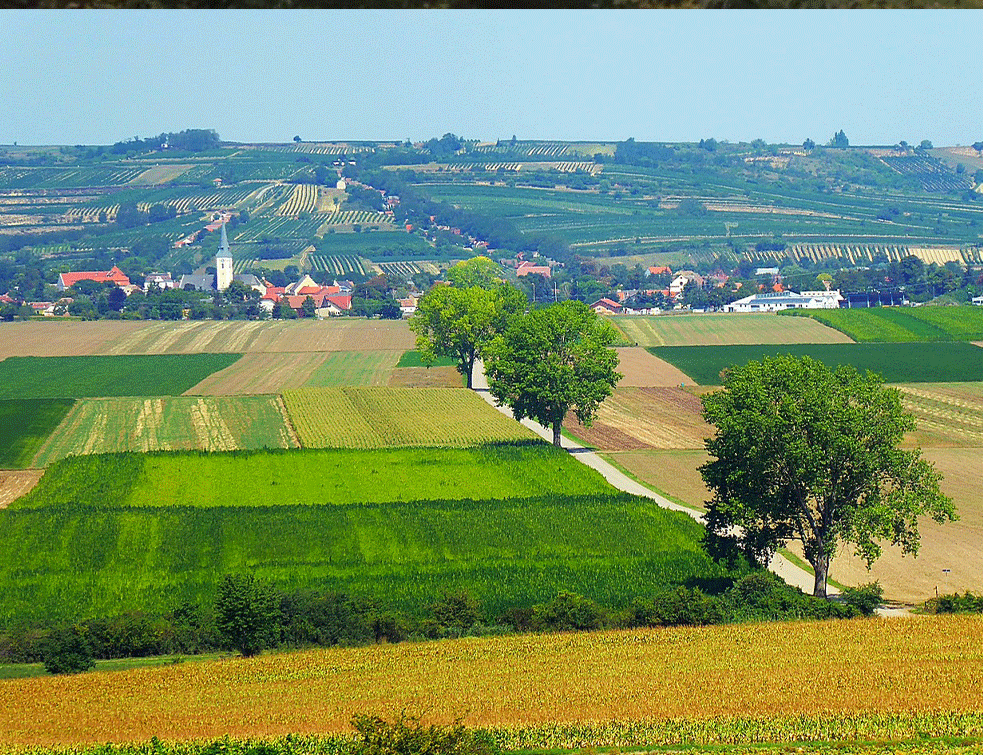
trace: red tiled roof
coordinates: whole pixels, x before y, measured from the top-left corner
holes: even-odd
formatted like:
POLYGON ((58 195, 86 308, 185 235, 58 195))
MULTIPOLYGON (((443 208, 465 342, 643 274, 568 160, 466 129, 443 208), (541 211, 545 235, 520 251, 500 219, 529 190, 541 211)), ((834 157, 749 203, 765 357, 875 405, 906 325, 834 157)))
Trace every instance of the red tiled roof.
POLYGON ((61 273, 60 277, 64 286, 67 288, 82 280, 89 280, 101 283, 108 282, 112 282, 120 286, 130 285, 129 279, 118 267, 114 266, 110 271, 85 271, 69 273, 61 273))

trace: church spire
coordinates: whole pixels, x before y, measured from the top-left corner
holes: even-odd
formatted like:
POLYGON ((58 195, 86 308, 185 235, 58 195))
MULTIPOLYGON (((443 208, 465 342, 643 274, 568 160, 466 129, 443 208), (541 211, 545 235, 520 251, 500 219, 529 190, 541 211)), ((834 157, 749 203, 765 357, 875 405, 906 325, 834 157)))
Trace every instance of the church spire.
POLYGON ((225 223, 223 223, 221 227, 221 239, 217 257, 227 257, 231 258, 231 256, 225 223))

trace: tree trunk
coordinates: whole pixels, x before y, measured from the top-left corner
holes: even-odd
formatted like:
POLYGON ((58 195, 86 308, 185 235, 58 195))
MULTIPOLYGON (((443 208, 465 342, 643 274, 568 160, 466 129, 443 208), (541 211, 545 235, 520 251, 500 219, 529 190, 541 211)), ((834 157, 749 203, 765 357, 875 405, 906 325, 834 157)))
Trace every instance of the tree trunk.
POLYGON ((467 381, 467 389, 473 389, 473 373, 475 360, 473 359, 467 363, 466 377, 467 381))
POLYGON ((813 568, 815 577, 814 586, 814 597, 827 598, 827 580, 830 559, 821 548, 816 558, 810 563, 813 568))
POLYGON ((553 433, 553 445, 558 448, 561 448, 561 432, 562 426, 561 422, 554 422, 552 427, 553 433))

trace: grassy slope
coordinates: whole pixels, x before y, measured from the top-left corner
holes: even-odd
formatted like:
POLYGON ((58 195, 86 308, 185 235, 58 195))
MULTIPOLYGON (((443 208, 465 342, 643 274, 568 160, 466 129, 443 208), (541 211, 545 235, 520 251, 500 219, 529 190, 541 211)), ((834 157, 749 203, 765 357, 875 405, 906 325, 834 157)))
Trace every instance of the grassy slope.
POLYGON ((21 399, 23 400, 0 400, 0 469, 9 468, 20 468, 30 466, 36 452, 72 407, 73 401, 69 399, 43 400, 21 399))
POLYGON ((779 354, 808 355, 833 367, 842 364, 852 364, 859 370, 869 370, 880 374, 887 383, 962 381, 983 381, 983 350, 968 343, 940 343, 932 346, 932 360, 926 360, 925 347, 918 343, 862 343, 858 344, 794 344, 778 346, 673 346, 652 348, 651 353, 673 364, 702 385, 720 385, 720 371, 729 367, 779 354))
POLYGON ((0 398, 61 398, 115 396, 147 396, 176 395, 184 392, 212 373, 233 364, 242 355, 236 354, 211 354, 171 355, 141 356, 23 357, 10 357, 0 362, 0 398))
POLYGON ((983 307, 960 306, 956 307, 928 307, 908 308, 882 307, 866 309, 810 310, 806 316, 838 330, 859 342, 883 341, 888 342, 905 342, 983 340, 983 307))

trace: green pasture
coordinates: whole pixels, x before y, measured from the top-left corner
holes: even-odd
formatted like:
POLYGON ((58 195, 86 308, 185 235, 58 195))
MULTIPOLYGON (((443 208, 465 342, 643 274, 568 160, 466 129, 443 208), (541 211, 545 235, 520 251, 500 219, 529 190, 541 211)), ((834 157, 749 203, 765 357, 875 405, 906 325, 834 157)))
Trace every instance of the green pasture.
POLYGON ((983 340, 983 307, 957 306, 953 307, 877 307, 873 308, 799 311, 794 313, 800 317, 814 319, 840 331, 859 342, 914 342, 983 340))
POLYGON ((31 467, 34 455, 70 410, 73 404, 71 399, 40 400, 36 399, 16 399, 12 400, 0 400, 0 469, 31 467))
POLYGON ((0 622, 110 616, 129 610, 166 611, 185 601, 207 602, 223 573, 247 571, 284 589, 315 588, 374 598, 410 614, 420 614, 445 590, 466 590, 479 600, 490 619, 509 607, 527 607, 547 600, 562 590, 572 590, 610 606, 624 606, 636 595, 649 594, 660 586, 725 576, 726 571, 708 558, 700 546, 701 527, 686 516, 660 509, 653 501, 626 495, 605 493, 590 495, 550 495, 529 499, 433 500, 383 504, 358 503, 334 506, 269 506, 130 508, 60 506, 0 511, 0 622))
POLYGON ((355 386, 387 386, 392 371, 397 365, 397 352, 389 351, 365 352, 330 352, 325 360, 311 375, 304 384, 305 386, 320 387, 355 386))
POLYGON ((833 343, 847 340, 842 334, 820 323, 804 318, 780 318, 773 314, 722 314, 707 313, 697 314, 617 317, 610 320, 624 335, 628 341, 646 347, 663 346, 786 343, 833 343))
POLYGON ((842 364, 849 364, 861 371, 869 370, 878 374, 888 383, 953 382, 983 381, 983 349, 966 342, 936 343, 928 352, 922 343, 799 344, 771 345, 677 346, 652 347, 648 349, 654 355, 671 363, 701 385, 720 385, 720 372, 727 368, 778 354, 807 355, 834 368, 842 364))
POLYGON ((234 363, 241 354, 167 354, 153 355, 49 357, 10 357, 0 362, 0 399, 178 395, 192 387, 209 375, 234 363))
POLYGON ((599 474, 541 441, 518 444, 502 444, 463 449, 417 448, 374 450, 339 449, 325 450, 272 450, 207 453, 189 451, 106 454, 69 457, 52 464, 36 488, 10 505, 10 509, 61 507, 92 509, 103 507, 277 507, 293 505, 350 505, 358 503, 382 503, 424 499, 509 499, 551 494, 564 495, 600 493, 611 489, 599 474))
POLYGON ((437 357, 433 363, 429 365, 423 362, 420 351, 414 349, 403 352, 395 366, 397 368, 428 367, 433 367, 456 366, 458 362, 454 359, 449 357, 437 357))

